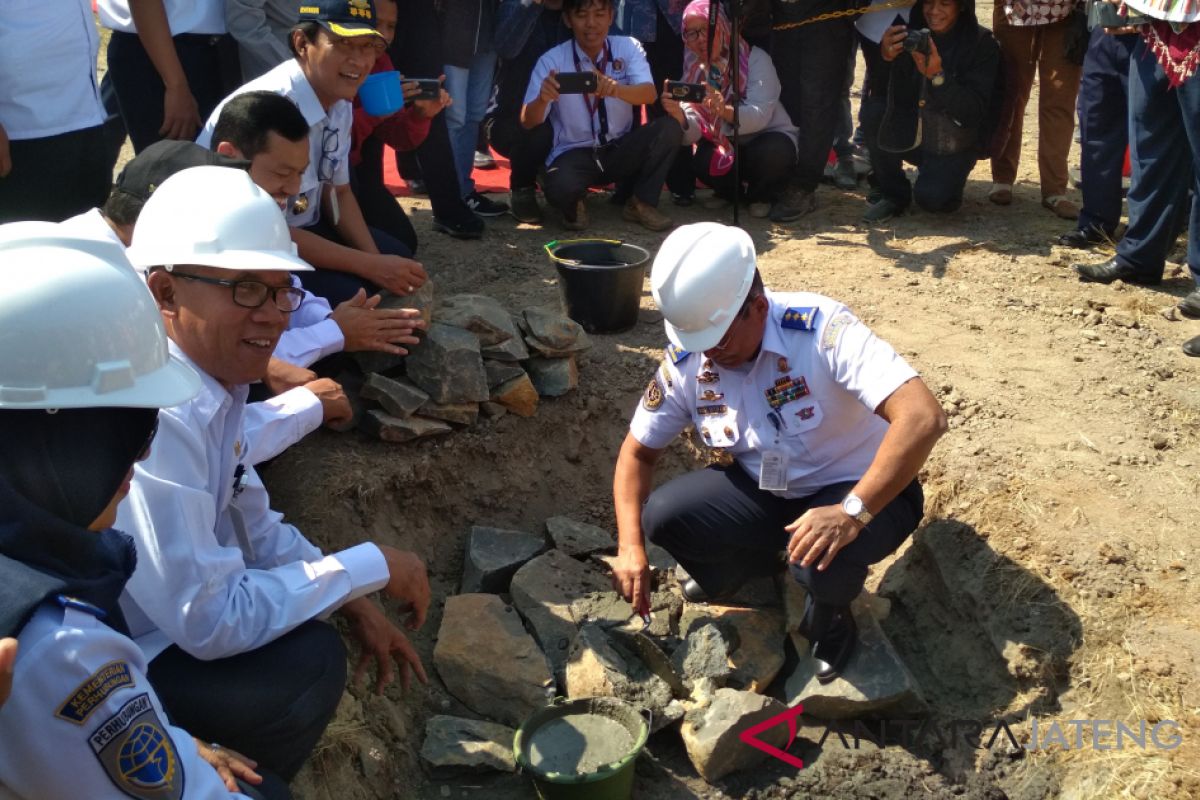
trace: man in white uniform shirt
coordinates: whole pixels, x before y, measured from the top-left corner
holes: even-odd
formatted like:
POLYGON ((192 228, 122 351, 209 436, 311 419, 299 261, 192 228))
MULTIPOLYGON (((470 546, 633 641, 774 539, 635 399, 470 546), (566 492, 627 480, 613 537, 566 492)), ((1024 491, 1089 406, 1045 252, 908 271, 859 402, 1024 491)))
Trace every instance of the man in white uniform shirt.
POLYGON ((547 202, 562 211, 565 228, 583 231, 588 223, 584 199, 590 186, 617 182, 621 195, 630 192, 623 211, 624 218, 655 231, 667 230, 673 223, 657 209, 662 187, 683 136, 679 123, 670 116, 662 116, 631 132, 633 115, 639 106, 652 104, 659 98, 642 45, 633 37, 607 35, 614 18, 613 0, 563 0, 563 19, 574 35, 572 39, 548 50, 538 61, 530 77, 521 114, 522 127, 532 130, 549 118, 554 134, 554 145, 548 158, 544 190, 547 202), (595 91, 572 95, 559 90, 558 73, 594 73, 595 91))
POLYGON ((309 125, 309 163, 301 178, 299 192, 285 212, 301 257, 317 269, 302 278, 305 288, 336 305, 355 296, 361 288, 372 294, 379 287, 398 295, 412 294, 428 277, 406 244, 367 224, 349 183, 349 161, 353 118, 352 101, 387 42, 374 28, 375 16, 373 0, 308 0, 301 6, 300 23, 292 30, 290 44, 295 57, 239 88, 212 113, 196 141, 204 147, 213 147, 212 135, 225 104, 239 94, 260 90, 284 95, 297 105, 309 125))
POLYGON ((0 223, 22 220, 40 220, 57 222, 103 203, 112 179, 101 131, 106 115, 97 90, 96 61, 100 42, 88 0, 22 0, 0 4, 0 223))
POLYGON ((743 230, 714 223, 699 223, 682 227, 665 240, 654 262, 650 283, 671 343, 635 414, 615 468, 614 497, 620 550, 613 573, 620 590, 639 610, 647 610, 650 587, 644 537, 668 550, 691 575, 682 588, 688 601, 726 598, 750 578, 782 571, 781 551, 785 551, 792 576, 808 590, 802 634, 812 643, 818 680, 825 683, 841 675, 858 639, 849 605, 863 587, 869 566, 894 552, 922 520, 923 496, 916 475, 947 424, 941 408, 913 369, 839 302, 813 293, 766 293, 756 268, 753 242, 743 230), (726 451, 735 463, 686 473, 651 491, 654 466, 663 449, 690 424, 708 446, 726 451))
POLYGON ((289 271, 309 268, 296 257, 280 208, 240 170, 200 166, 172 175, 146 202, 128 252, 134 266, 150 271, 146 281, 159 305, 173 353, 199 372, 203 388, 194 400, 163 412, 155 452, 136 468, 128 501, 120 509, 118 526, 135 538, 139 566, 122 602, 131 633, 150 659, 149 677, 173 720, 203 739, 216 740, 252 758, 287 781, 297 773, 335 711, 345 683, 345 650, 337 631, 320 620, 336 610, 346 617, 362 648, 359 672, 377 658, 380 689, 393 678, 393 656, 407 685, 410 667, 424 682, 423 666, 405 636, 367 595, 380 589, 412 606, 409 628, 422 625, 431 596, 424 565, 414 554, 368 543, 326 556, 269 507, 269 498, 248 457, 243 421, 248 383, 260 376, 302 293, 290 283, 289 271))

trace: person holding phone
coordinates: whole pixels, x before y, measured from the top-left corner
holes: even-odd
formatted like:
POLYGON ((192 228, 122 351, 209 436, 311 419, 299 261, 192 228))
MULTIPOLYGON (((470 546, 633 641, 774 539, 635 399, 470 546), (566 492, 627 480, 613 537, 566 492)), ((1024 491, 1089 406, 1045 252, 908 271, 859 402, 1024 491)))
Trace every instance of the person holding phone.
POLYGON ((735 46, 724 7, 719 8, 711 49, 706 57, 710 0, 694 0, 683 11, 683 39, 685 47, 682 82, 704 85, 706 93, 701 102, 680 102, 664 91, 661 105, 682 126, 684 144, 696 144, 692 167, 697 178, 715 190, 712 198, 703 207, 717 210, 742 197, 750 204, 751 217, 766 218, 785 187, 796 158, 797 129, 780 101, 780 82, 769 54, 739 38, 735 46), (731 141, 735 106, 739 115, 739 145, 736 154, 731 141), (739 181, 747 187, 734 186, 733 160, 738 159, 739 181), (738 81, 734 86, 732 61, 738 59, 738 81))
POLYGON ((549 50, 539 59, 531 75, 521 113, 521 125, 531 131, 549 118, 555 140, 548 159, 544 189, 548 203, 561 211, 566 229, 583 231, 588 223, 584 198, 590 186, 615 182, 632 184, 632 193, 624 206, 623 217, 653 231, 667 230, 674 223, 657 209, 666 175, 682 140, 682 127, 673 117, 665 116, 632 130, 635 107, 654 103, 658 96, 642 46, 632 37, 608 35, 615 15, 612 0, 564 0, 563 16, 573 38, 549 50), (573 73, 565 86, 558 83, 560 73, 573 73), (582 71, 590 76, 574 76, 582 71))

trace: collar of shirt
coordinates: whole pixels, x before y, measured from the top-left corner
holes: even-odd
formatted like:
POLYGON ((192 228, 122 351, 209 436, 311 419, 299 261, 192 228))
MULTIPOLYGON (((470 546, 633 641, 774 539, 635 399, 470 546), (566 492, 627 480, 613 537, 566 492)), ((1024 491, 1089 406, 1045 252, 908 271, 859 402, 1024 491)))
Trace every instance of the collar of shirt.
POLYGON ((229 392, 214 378, 201 368, 172 340, 168 340, 169 352, 194 369, 201 379, 202 386, 198 395, 186 404, 206 424, 210 423, 220 411, 238 403, 245 405, 250 388, 246 385, 237 385, 229 392))
POLYGON ((322 105, 299 63, 296 59, 291 59, 279 67, 283 75, 290 83, 291 89, 288 94, 298 107, 310 127, 315 125, 328 118, 328 112, 322 105))
POLYGON ((781 320, 786 308, 769 290, 766 294, 769 302, 769 307, 764 330, 761 350, 772 353, 777 356, 787 356, 789 351, 788 343, 784 341, 781 320))

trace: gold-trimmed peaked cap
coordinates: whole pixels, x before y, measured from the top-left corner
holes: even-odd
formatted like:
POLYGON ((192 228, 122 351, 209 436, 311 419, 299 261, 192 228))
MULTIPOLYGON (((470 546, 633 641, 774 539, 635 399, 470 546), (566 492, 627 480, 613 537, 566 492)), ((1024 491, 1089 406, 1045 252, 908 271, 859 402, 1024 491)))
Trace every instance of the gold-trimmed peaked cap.
POLYGON ((349 38, 364 36, 381 36, 375 27, 377 21, 374 0, 299 0, 299 22, 313 21, 318 23, 332 33, 340 37, 349 38))

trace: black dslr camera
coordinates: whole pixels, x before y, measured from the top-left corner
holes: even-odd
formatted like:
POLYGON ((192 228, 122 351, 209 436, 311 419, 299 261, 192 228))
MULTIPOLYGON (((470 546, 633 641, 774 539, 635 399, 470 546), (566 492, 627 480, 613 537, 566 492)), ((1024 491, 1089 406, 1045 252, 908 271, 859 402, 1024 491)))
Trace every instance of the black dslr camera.
POLYGON ((930 52, 931 33, 929 29, 910 29, 906 31, 905 37, 902 43, 903 50, 910 53, 917 52, 928 56, 930 52))

